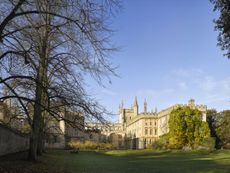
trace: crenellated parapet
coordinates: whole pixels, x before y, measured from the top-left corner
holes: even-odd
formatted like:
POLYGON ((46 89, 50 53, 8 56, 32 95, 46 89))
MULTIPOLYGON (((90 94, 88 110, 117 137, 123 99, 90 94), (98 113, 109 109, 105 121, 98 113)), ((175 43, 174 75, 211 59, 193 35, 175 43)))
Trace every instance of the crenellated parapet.
POLYGON ((201 105, 196 105, 196 108, 199 110, 203 111, 207 111, 207 106, 205 105, 199 104, 201 105))

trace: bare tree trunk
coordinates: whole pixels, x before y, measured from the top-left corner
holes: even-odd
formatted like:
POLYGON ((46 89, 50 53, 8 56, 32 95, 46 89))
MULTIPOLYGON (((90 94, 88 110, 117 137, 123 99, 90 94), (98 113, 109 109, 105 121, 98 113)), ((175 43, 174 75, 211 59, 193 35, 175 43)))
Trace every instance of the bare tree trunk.
MULTIPOLYGON (((47 111, 43 111, 42 116, 41 124, 40 126, 39 133, 38 142, 37 153, 40 157, 45 151, 45 133, 44 135, 45 131, 44 133, 45 123, 45 118, 47 115, 47 111)), ((46 100, 43 100, 43 105, 46 106, 47 106, 47 104, 46 100)))
POLYGON ((42 43, 40 49, 40 63, 37 75, 36 91, 36 95, 34 109, 34 113, 32 130, 32 134, 30 142, 29 160, 36 160, 37 158, 37 154, 41 155, 42 153, 42 147, 43 135, 42 137, 43 129, 43 119, 42 115, 44 111, 44 107, 46 106, 45 100, 46 102, 47 82, 47 60, 48 54, 47 43, 47 39, 45 36, 42 40, 42 43))
MULTIPOLYGON (((37 153, 40 157, 42 155, 43 151, 43 139, 44 141, 43 136, 44 120, 44 116, 45 112, 43 107, 41 111, 41 119, 39 129, 38 135, 37 148, 37 153)), ((45 96, 45 91, 46 87, 44 85, 47 85, 45 84, 43 84, 43 91, 42 94, 41 101, 41 105, 46 107, 45 98, 46 94, 45 96)), ((44 68, 44 79, 46 78, 45 75, 46 75, 46 71, 44 68)), ((45 81, 43 82, 45 83, 45 81)))
POLYGON ((38 81, 36 87, 36 96, 34 108, 34 113, 32 129, 32 133, 30 141, 30 145, 29 160, 36 160, 37 158, 37 154, 41 155, 42 154, 43 146, 42 148, 43 138, 43 118, 42 116, 44 109, 43 107, 46 106, 45 99, 46 96, 45 91, 47 87, 46 88, 47 65, 47 61, 46 57, 48 56, 41 56, 41 65, 39 66, 38 77, 38 81))
MULTIPOLYGON (((46 97, 45 91, 47 87, 46 88, 47 70, 47 56, 45 55, 46 56, 41 56, 41 65, 39 66, 38 77, 38 81, 36 87, 36 96, 34 110, 34 116, 32 130, 32 134, 30 142, 30 146, 29 159, 32 160, 36 160, 37 158, 37 154, 42 155, 43 145, 42 146, 43 140, 43 119, 42 115, 44 110, 42 107, 46 106, 45 100, 46 101, 45 97, 46 97)), ((44 52, 44 54, 47 54, 47 53, 44 52)))
POLYGON ((39 130, 38 140, 37 153, 40 157, 43 153, 44 149, 44 135, 43 130, 43 126, 42 124, 39 130))
POLYGON ((39 138, 38 140, 39 134, 40 125, 41 119, 41 113, 42 111, 40 103, 41 103, 42 90, 42 86, 37 84, 36 89, 36 101, 34 106, 34 110, 33 123, 31 132, 30 145, 28 159, 33 161, 37 160, 37 149, 39 138))

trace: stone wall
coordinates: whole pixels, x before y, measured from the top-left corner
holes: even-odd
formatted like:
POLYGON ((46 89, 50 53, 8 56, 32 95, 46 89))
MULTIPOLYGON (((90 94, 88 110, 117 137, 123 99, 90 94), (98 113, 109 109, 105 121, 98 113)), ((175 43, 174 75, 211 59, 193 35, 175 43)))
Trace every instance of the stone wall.
POLYGON ((29 136, 27 135, 25 135, 4 125, 0 124, 0 156, 12 153, 20 152, 21 151, 25 151, 29 149, 29 136))

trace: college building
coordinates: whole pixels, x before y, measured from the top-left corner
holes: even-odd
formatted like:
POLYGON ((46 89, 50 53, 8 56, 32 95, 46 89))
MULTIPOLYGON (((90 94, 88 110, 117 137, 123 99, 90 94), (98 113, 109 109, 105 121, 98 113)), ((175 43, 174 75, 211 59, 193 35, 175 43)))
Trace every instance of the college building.
MULTIPOLYGON (((89 140, 97 142, 112 143, 115 148, 122 149, 144 149, 150 144, 155 141, 161 136, 169 132, 169 127, 168 123, 170 116, 172 110, 182 106, 188 106, 192 108, 196 108, 202 112, 202 120, 206 122, 207 105, 197 105, 193 99, 190 99, 187 104, 176 104, 158 112, 156 108, 154 111, 148 112, 147 106, 148 106, 146 99, 143 104, 144 110, 143 112, 139 112, 139 105, 136 96, 133 104, 130 108, 125 108, 123 102, 119 105, 119 119, 118 123, 103 123, 86 122, 83 114, 64 111, 61 113, 64 120, 58 120, 53 117, 49 117, 46 122, 45 128, 46 132, 45 137, 45 143, 46 147, 53 148, 63 148, 67 146, 68 142, 73 141, 84 141, 89 140), (70 125, 67 121, 76 122, 76 124, 70 125)), ((6 122, 10 122, 10 127, 16 127, 23 130, 23 128, 27 122, 22 119, 9 119, 10 111, 15 110, 13 106, 6 102, 0 102, 0 123, 6 122)), ((18 112, 14 111, 14 116, 18 112)))
POLYGON ((107 138, 114 146, 118 148, 141 149, 146 148, 148 144, 150 144, 161 136, 169 132, 169 127, 168 123, 171 111, 179 107, 184 106, 188 106, 192 108, 196 108, 202 112, 202 121, 206 121, 206 117, 207 107, 206 105, 196 105, 194 99, 190 99, 187 104, 176 104, 158 112, 157 112, 156 108, 154 111, 148 112, 147 105, 148 105, 146 99, 143 104, 144 108, 144 112, 139 112, 139 107, 137 97, 135 97, 134 104, 129 108, 125 108, 123 103, 120 104, 119 109, 119 123, 110 123, 105 125, 98 123, 92 123, 89 125, 93 128, 96 128, 100 130, 101 134, 107 137, 107 138))

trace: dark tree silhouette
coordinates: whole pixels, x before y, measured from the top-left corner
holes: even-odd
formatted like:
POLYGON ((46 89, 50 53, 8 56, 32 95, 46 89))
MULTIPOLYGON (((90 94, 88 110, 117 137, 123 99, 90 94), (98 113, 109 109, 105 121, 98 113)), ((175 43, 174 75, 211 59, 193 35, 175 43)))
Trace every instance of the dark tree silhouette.
POLYGON ((207 110, 207 121, 210 129, 211 137, 214 137, 215 139, 215 148, 219 148, 220 146, 220 141, 219 137, 217 133, 217 129, 218 115, 219 115, 217 111, 214 109, 211 109, 207 110))
POLYGON ((0 84, 9 90, 8 95, 1 95, 1 100, 14 99, 18 102, 30 122, 31 128, 31 134, 29 158, 36 161, 37 154, 42 154, 42 137, 46 116, 51 116, 58 120, 64 120, 74 125, 76 122, 70 122, 60 114, 60 109, 64 108, 71 111, 83 113, 86 117, 104 121, 103 115, 106 111, 99 103, 88 94, 85 88, 86 85, 85 76, 92 77, 101 85, 104 77, 109 78, 110 75, 115 75, 115 69, 109 61, 110 54, 117 49, 111 45, 110 38, 112 31, 108 29, 107 22, 110 18, 113 7, 118 5, 118 2, 114 0, 101 0, 97 1, 91 0, 24 0, 14 4, 13 1, 4 1, 6 8, 10 8, 11 14, 2 17, 0 35, 1 33, 0 58, 0 67, 1 73, 0 84), (28 106, 32 107, 32 116, 28 106))
POLYGON ((215 28, 218 32, 219 30, 218 41, 218 47, 219 45, 224 52, 225 50, 225 54, 223 54, 229 58, 230 58, 230 1, 228 0, 210 0, 212 4, 213 2, 214 7, 214 11, 218 11, 220 14, 218 19, 214 20, 215 24, 216 24, 215 28))

